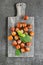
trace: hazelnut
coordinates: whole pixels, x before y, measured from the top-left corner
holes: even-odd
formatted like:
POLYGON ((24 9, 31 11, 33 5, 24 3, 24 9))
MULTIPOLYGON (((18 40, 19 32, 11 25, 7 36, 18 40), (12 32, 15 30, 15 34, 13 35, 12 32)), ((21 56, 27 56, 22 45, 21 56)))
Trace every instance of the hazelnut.
POLYGON ((17 25, 18 28, 21 28, 22 27, 22 23, 18 22, 17 25))
POLYGON ((32 39, 32 37, 30 36, 31 41, 32 39))
POLYGON ((30 48, 26 47, 26 52, 30 51, 30 48))
POLYGON ((15 42, 14 40, 12 43, 12 46, 16 46, 17 44, 16 40, 15 42))
POLYGON ((32 25, 30 24, 28 24, 28 28, 31 29, 32 29, 32 25))
POLYGON ((25 48, 21 48, 21 52, 24 53, 25 52, 25 48))
POLYGON ((28 34, 28 32, 23 32, 26 34, 28 34))
POLYGON ((19 38, 19 36, 17 35, 13 37, 15 38, 13 39, 18 40, 19 38))
POLYGON ((14 29, 16 28, 12 27, 10 28, 11 32, 14 32, 16 30, 14 29))
POLYGON ((21 40, 18 40, 17 43, 20 44, 21 42, 21 40))
POLYGON ((21 30, 19 30, 23 33, 25 31, 21 30))
POLYGON ((25 17, 24 15, 24 20, 28 20, 29 17, 26 15, 25 17))
POLYGON ((18 31, 20 29, 16 27, 16 31, 18 31))
POLYGON ((31 31, 30 34, 32 36, 34 36, 34 32, 31 31))
POLYGON ((18 45, 17 44, 16 49, 20 49, 20 45, 18 45))
POLYGON ((27 46, 31 46, 33 44, 31 42, 27 42, 26 44, 27 46))
POLYGON ((13 40, 13 38, 11 34, 9 37, 8 35, 8 40, 11 40, 9 41, 13 40))
POLYGON ((28 31, 28 27, 25 27, 24 30, 25 31, 27 32, 28 31))
POLYGON ((23 27, 26 27, 27 25, 24 21, 22 24, 23 27))
POLYGON ((23 43, 21 43, 20 47, 21 45, 21 48, 25 47, 25 44, 23 43))
POLYGON ((15 36, 16 34, 16 32, 12 32, 12 36, 15 36))

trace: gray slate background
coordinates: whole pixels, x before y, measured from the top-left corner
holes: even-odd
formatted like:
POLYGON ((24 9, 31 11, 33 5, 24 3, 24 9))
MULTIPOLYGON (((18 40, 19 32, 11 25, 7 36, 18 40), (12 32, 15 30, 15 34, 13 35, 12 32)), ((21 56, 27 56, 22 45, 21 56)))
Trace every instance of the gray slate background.
POLYGON ((43 65, 43 0, 0 0, 0 65, 43 65), (35 53, 33 58, 8 58, 6 55, 6 46, 7 42, 6 37, 6 33, 7 29, 6 31, 7 25, 6 27, 7 23, 7 17, 10 16, 14 16, 15 14, 15 8, 14 7, 17 2, 25 2, 27 5, 26 11, 26 15, 33 16, 35 17, 35 35, 34 42, 34 46, 35 52, 34 50, 35 53))

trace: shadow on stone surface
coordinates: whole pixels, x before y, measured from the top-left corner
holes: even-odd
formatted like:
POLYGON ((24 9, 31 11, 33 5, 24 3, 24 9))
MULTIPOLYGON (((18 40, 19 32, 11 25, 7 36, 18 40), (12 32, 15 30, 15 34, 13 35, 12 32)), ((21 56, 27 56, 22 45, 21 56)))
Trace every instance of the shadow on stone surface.
POLYGON ((14 7, 15 12, 14 16, 18 15, 17 14, 16 4, 15 2, 14 7))
POLYGON ((5 55, 8 56, 8 38, 7 40, 8 34, 8 17, 6 17, 6 40, 5 38, 6 42, 6 50, 4 51, 6 51, 5 55))

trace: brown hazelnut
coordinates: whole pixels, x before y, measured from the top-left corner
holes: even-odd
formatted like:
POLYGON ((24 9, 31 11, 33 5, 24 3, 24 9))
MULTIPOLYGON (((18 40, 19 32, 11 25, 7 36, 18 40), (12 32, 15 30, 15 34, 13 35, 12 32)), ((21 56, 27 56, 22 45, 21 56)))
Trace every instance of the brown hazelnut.
POLYGON ((24 53, 25 52, 25 48, 21 48, 21 52, 24 53))
POLYGON ((24 21, 22 24, 23 27, 26 27, 27 25, 24 21))
POLYGON ((26 47, 26 52, 29 52, 30 50, 30 48, 26 47))
POLYGON ((20 29, 16 27, 16 31, 18 31, 20 29))
POLYGON ((14 29, 16 28, 12 27, 10 28, 11 32, 14 32, 16 30, 14 29))
POLYGON ((18 22, 17 25, 18 28, 21 28, 22 27, 22 23, 20 22, 18 22))
POLYGON ((33 44, 31 42, 27 42, 26 44, 27 46, 31 46, 33 44))
POLYGON ((32 29, 32 25, 30 24, 28 24, 28 28, 31 29, 32 29))
POLYGON ((18 40, 17 43, 20 44, 21 42, 21 40, 18 40))
POLYGON ((15 42, 14 40, 12 43, 12 46, 16 46, 17 44, 16 40, 15 42))
POLYGON ((16 32, 13 32, 11 33, 13 37, 14 36, 16 35, 16 32))
POLYGON ((23 33, 25 31, 21 30, 19 30, 23 33))
POLYGON ((26 14, 24 17, 24 20, 28 20, 29 18, 26 14))
POLYGON ((19 36, 17 35, 13 37, 15 38, 13 39, 18 40, 19 38, 19 36))
POLYGON ((24 30, 25 31, 27 32, 28 31, 28 27, 25 27, 24 30))
POLYGON ((28 32, 23 32, 26 34, 28 34, 28 32))
POLYGON ((20 47, 21 45, 21 48, 25 47, 25 44, 23 43, 21 43, 20 47))
POLYGON ((34 32, 30 31, 30 35, 33 36, 34 36, 34 32))
POLYGON ((17 44, 16 49, 20 49, 20 45, 18 45, 17 44))
POLYGON ((9 41, 13 40, 13 36, 11 35, 9 35, 8 38, 9 41))

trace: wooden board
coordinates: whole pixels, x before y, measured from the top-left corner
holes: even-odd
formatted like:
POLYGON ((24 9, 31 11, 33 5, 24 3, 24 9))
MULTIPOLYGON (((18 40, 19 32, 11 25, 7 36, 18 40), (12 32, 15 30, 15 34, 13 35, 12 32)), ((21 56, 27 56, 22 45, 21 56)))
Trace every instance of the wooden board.
MULTIPOLYGON (((15 48, 13 48, 11 44, 12 42, 13 41, 8 41, 8 57, 33 57, 34 55, 34 38, 33 36, 32 42, 32 46, 30 47, 31 51, 29 52, 23 53, 19 56, 16 56, 15 53, 15 48)), ((8 35, 10 35, 10 33, 9 28, 13 26, 15 26, 18 21, 23 22, 25 20, 23 20, 16 16, 17 17, 8 17, 8 35)), ((31 24, 32 24, 33 28, 32 30, 34 31, 34 17, 29 17, 29 19, 25 21, 26 23, 31 24)))

